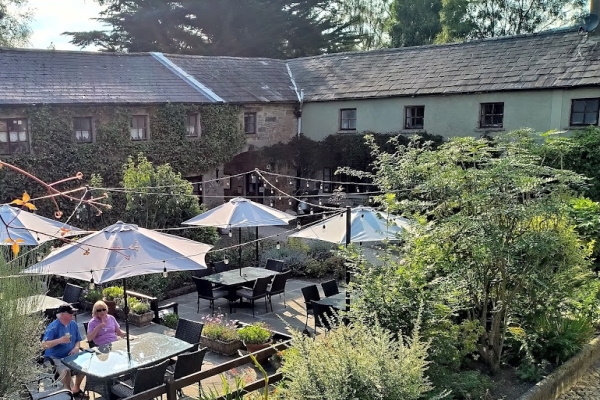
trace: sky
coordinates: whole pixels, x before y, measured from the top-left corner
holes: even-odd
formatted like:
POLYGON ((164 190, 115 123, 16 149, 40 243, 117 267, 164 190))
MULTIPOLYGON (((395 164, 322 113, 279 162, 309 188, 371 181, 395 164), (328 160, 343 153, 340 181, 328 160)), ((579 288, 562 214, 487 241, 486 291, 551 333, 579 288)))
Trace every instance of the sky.
MULTIPOLYGON (((34 16, 30 26, 32 31, 29 48, 47 49, 53 43, 57 50, 78 50, 78 47, 68 43, 70 36, 61 36, 61 33, 67 31, 82 31, 103 29, 102 24, 90 18, 97 17, 102 8, 94 0, 29 0, 29 7, 32 11, 34 16)), ((85 50, 90 51, 95 49, 88 46, 85 50)))

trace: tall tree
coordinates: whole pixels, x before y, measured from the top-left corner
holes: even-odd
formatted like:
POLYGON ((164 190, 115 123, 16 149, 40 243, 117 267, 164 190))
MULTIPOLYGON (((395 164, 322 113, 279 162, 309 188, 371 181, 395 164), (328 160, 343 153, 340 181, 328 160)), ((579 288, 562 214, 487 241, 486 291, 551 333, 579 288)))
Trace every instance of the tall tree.
POLYGON ((443 31, 437 38, 437 42, 446 42, 465 39, 476 39, 536 32, 549 29, 554 26, 567 24, 571 21, 574 14, 580 14, 586 4, 586 0, 443 0, 443 5, 440 16, 443 26, 443 31))
POLYGON ((391 39, 393 47, 404 47, 431 44, 442 29, 440 18, 440 13, 442 6, 442 0, 394 0, 392 11, 395 21, 392 25, 390 31, 391 39))
POLYGON ((350 29, 360 37, 360 41, 357 47, 362 50, 368 50, 389 47, 391 40, 389 33, 389 26, 392 21, 392 6, 393 0, 337 0, 338 5, 343 21, 350 23, 350 29))
POLYGON ((0 0, 0 46, 11 47, 25 46, 28 42, 29 37, 31 32, 27 24, 31 19, 31 14, 23 8, 27 5, 27 0, 0 0))
POLYGON ((344 22, 332 1, 322 0, 166 0, 96 0, 99 4, 108 6, 98 19, 111 27, 112 31, 65 32, 72 37, 71 43, 80 46, 97 45, 106 51, 160 51, 170 53, 265 57, 290 57, 307 56, 353 49, 359 38, 350 28, 351 21, 344 22))

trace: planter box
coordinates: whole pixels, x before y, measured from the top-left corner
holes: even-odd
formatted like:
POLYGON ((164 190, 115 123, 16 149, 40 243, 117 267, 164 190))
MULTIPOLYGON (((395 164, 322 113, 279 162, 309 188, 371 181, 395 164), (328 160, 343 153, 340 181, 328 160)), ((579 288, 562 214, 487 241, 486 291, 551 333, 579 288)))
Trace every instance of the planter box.
POLYGON ((202 347, 206 347, 212 351, 226 356, 230 356, 236 354, 238 349, 242 348, 242 343, 239 339, 231 342, 223 342, 205 337, 206 336, 201 336, 201 343, 202 347))
POLYGON ((130 322, 134 325, 140 327, 148 325, 151 323, 154 317, 154 312, 150 311, 141 315, 133 313, 130 312, 129 317, 129 322, 130 322))

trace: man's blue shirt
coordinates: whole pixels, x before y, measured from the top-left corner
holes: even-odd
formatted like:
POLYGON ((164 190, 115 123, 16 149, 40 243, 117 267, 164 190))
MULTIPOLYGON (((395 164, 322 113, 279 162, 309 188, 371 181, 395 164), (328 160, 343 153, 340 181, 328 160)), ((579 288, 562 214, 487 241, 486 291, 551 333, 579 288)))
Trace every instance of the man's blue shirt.
POLYGON ((45 350, 45 357, 65 358, 70 351, 74 348, 76 344, 82 340, 76 321, 70 321, 66 327, 57 319, 48 325, 42 340, 43 341, 55 340, 63 336, 67 333, 71 333, 70 343, 62 343, 45 350))

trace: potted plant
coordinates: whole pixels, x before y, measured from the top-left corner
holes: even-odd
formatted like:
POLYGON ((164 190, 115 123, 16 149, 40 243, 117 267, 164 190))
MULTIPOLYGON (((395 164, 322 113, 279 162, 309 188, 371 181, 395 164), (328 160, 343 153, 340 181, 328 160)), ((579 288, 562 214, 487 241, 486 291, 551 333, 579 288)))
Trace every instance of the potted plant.
POLYGON ((154 315, 150 308, 150 304, 146 302, 142 301, 134 301, 129 305, 131 311, 129 315, 129 321, 133 324, 139 327, 146 326, 152 322, 154 315))
POLYGON ((124 296, 124 292, 122 287, 116 287, 111 287, 103 288, 102 293, 104 300, 107 305, 108 309, 108 313, 111 315, 116 316, 116 301, 124 296))
POLYGON ((162 317, 161 318, 163 325, 172 329, 176 329, 179 320, 179 316, 177 314, 173 313, 169 313, 167 314, 166 314, 162 317))
POLYGON ((272 332, 268 328, 266 324, 262 322, 258 322, 239 329, 238 334, 243 343, 249 352, 253 353, 268 347, 272 344, 272 332))
POLYGON ((85 292, 83 296, 83 300, 81 302, 82 308, 88 311, 91 311, 95 302, 103 299, 103 296, 102 291, 98 290, 90 290, 86 292, 85 292))
POLYGON ((201 319, 204 325, 201 337, 201 342, 202 346, 207 347, 214 352, 228 356, 234 355, 243 344, 239 338, 236 321, 231 321, 225 318, 224 314, 218 314, 213 316, 207 315, 201 319))

